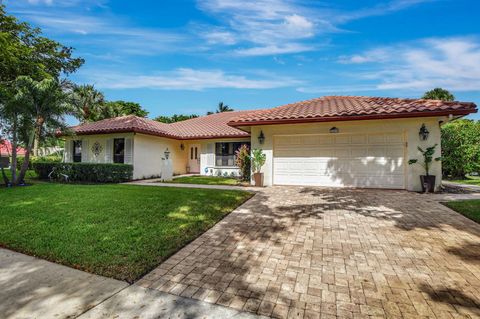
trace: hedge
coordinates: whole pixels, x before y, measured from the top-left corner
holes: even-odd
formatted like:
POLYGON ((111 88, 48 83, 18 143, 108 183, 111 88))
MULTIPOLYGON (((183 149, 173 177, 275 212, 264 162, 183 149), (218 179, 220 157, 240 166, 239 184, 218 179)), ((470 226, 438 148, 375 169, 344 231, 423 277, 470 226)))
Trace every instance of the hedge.
MULTIPOLYGON (((62 161, 62 157, 61 157, 57 155, 49 155, 47 156, 40 157, 32 156, 30 158, 29 165, 28 169, 33 169, 33 163, 40 162, 54 162, 59 163, 62 161)), ((17 157, 17 169, 21 168, 25 159, 24 156, 21 156, 17 157)), ((11 157, 10 160, 11 162, 11 157)))
POLYGON ((51 177, 55 179, 62 179, 60 174, 64 174, 68 176, 69 181, 78 182, 101 183, 117 183, 132 180, 133 174, 133 166, 126 164, 109 164, 87 163, 63 163, 41 162, 35 162, 32 164, 35 171, 40 179, 49 179, 49 175, 55 168, 55 172, 51 177))

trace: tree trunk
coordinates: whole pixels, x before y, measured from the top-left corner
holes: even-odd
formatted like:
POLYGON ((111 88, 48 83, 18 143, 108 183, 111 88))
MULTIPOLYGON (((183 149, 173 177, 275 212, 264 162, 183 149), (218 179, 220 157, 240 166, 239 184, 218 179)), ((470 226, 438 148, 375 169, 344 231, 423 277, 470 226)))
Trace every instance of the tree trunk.
POLYGON ((17 124, 18 119, 15 113, 13 120, 12 131, 12 142, 11 144, 12 148, 11 153, 12 151, 11 175, 12 182, 15 182, 16 178, 17 162, 17 149, 18 145, 17 138, 17 130, 18 122, 17 124))
POLYGON ((44 122, 44 121, 43 117, 37 117, 36 124, 35 134, 34 141, 33 152, 33 156, 39 156, 40 139, 41 137, 42 129, 44 122))
POLYGON ((37 120, 37 124, 34 129, 34 132, 31 133, 30 136, 29 140, 26 146, 26 150, 25 154, 24 161, 21 168, 17 178, 13 184, 18 185, 24 182, 24 179, 30 163, 30 155, 32 150, 35 137, 35 133, 37 130, 38 121, 37 120))

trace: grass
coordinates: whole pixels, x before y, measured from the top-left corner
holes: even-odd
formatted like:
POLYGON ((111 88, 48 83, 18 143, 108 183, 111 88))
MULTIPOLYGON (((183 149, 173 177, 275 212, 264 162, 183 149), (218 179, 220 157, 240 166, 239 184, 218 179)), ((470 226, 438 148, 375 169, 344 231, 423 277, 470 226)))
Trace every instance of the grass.
POLYGON ((446 206, 454 210, 472 220, 478 223, 480 223, 480 199, 476 199, 472 200, 467 200, 453 201, 445 203, 446 206))
POLYGON ((182 247, 211 227, 252 195, 242 191, 172 188, 126 185, 76 185, 45 183, 39 183, 32 186, 0 189, 0 246, 94 273, 132 282, 139 278, 182 247))
MULTIPOLYGON (((37 176, 34 170, 27 170, 25 177, 25 182, 28 184, 35 183, 36 181, 37 176)), ((11 173, 10 169, 6 169, 6 167, 4 170, 6 174, 11 183, 11 173)), ((4 184, 3 176, 2 175, 0 170, 0 186, 1 188, 4 184)), ((19 174, 19 171, 17 171, 17 174, 19 174)))
POLYGON ((476 176, 467 176, 465 179, 461 180, 448 180, 451 182, 463 184, 466 184, 480 186, 480 177, 476 176))
POLYGON ((235 178, 227 177, 204 176, 185 176, 181 177, 175 178, 169 183, 195 184, 214 185, 225 185, 232 186, 239 185, 239 180, 235 178))

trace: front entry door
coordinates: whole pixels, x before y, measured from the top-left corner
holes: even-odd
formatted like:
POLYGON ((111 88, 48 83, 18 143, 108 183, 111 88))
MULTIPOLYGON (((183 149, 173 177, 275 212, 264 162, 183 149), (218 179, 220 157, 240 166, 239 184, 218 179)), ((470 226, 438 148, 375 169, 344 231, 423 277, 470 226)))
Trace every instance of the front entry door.
POLYGON ((191 144, 189 147, 189 161, 190 173, 199 173, 200 171, 200 145, 198 144, 191 144))

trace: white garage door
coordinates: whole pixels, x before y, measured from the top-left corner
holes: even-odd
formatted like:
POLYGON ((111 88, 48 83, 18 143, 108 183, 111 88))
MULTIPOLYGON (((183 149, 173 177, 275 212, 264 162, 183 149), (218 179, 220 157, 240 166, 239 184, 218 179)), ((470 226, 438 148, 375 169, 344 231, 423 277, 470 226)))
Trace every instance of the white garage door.
POLYGON ((385 188, 392 188, 401 189, 405 188, 404 181, 405 162, 404 157, 404 135, 400 133, 383 133, 375 134, 368 133, 364 134, 299 135, 274 136, 273 184, 278 185, 298 185, 331 186, 385 188))

